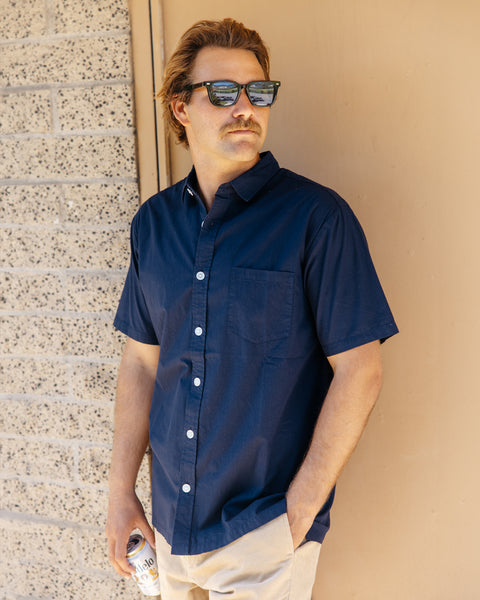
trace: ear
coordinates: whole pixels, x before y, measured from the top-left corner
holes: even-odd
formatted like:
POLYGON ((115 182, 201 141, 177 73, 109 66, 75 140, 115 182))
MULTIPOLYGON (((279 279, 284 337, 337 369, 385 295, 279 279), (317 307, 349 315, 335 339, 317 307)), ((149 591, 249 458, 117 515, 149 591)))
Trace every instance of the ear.
POLYGON ((190 123, 189 119, 188 114, 187 104, 183 101, 175 97, 171 102, 170 106, 173 113, 176 119, 184 126, 190 123))

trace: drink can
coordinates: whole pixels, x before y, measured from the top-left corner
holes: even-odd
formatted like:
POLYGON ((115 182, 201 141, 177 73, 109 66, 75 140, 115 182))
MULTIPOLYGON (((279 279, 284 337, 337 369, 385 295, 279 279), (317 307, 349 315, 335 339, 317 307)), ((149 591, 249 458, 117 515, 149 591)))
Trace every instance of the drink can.
POLYGON ((130 536, 127 545, 127 559, 130 564, 135 567, 136 571, 132 576, 137 583, 143 594, 147 596, 160 596, 160 586, 158 570, 155 552, 141 534, 135 533, 130 536))

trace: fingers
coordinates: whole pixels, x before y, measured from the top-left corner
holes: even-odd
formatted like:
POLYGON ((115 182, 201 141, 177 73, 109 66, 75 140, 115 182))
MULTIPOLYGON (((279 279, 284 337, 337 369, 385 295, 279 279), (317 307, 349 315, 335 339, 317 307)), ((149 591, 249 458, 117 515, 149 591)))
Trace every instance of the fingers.
POLYGON ((156 548, 155 541, 155 536, 154 532, 152 528, 148 523, 146 520, 145 523, 140 529, 144 537, 150 545, 151 547, 155 549, 156 548))
POLYGON ((108 537, 108 557, 110 562, 118 574, 125 578, 130 578, 131 574, 135 572, 135 568, 128 563, 126 556, 127 543, 129 533, 127 536, 123 535, 113 536, 108 537))

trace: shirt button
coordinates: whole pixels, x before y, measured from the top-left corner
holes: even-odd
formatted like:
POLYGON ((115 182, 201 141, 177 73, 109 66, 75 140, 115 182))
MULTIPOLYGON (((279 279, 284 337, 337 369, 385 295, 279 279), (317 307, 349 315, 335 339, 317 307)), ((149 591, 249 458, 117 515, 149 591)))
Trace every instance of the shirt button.
POLYGON ((193 382, 196 387, 199 387, 201 384, 201 379, 197 377, 195 377, 193 382))
POLYGON ((197 280, 201 280, 200 281, 205 279, 205 273, 202 271, 198 271, 196 274, 196 275, 197 280))
POLYGON ((196 327, 194 331, 194 332, 196 336, 201 336, 203 332, 203 329, 200 327, 196 327))
POLYGON ((185 493, 189 493, 191 490, 191 486, 188 484, 183 484, 182 489, 183 492, 185 493))
POLYGON ((187 429, 186 435, 188 439, 193 439, 195 434, 193 430, 189 429, 188 431, 187 429))

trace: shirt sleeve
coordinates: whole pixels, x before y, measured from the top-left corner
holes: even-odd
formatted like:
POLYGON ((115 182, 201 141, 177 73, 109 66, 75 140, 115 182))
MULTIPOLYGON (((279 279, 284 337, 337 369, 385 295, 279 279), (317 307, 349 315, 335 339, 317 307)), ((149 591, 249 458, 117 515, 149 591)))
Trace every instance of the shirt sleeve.
POLYGON ((346 202, 331 191, 337 201, 322 223, 318 226, 307 247, 304 274, 304 285, 314 316, 318 338, 326 356, 337 354, 378 339, 382 342, 398 331, 375 270, 364 233, 358 221, 346 202))
POLYGON ((158 345, 158 341, 143 292, 140 279, 138 247, 137 241, 138 237, 138 224, 139 216, 138 212, 132 223, 131 229, 130 242, 131 252, 129 268, 117 311, 114 321, 115 328, 135 340, 144 343, 154 345, 158 345))

